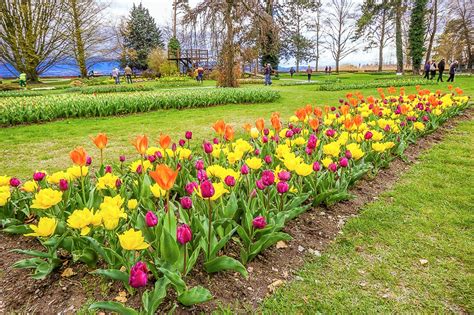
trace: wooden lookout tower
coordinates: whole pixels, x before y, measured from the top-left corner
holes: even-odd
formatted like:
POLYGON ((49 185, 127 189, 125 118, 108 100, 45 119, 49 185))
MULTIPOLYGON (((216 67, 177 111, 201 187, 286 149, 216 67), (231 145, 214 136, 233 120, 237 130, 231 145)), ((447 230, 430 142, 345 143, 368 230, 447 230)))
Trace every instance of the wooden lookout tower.
POLYGON ((209 54, 208 50, 202 49, 188 49, 184 50, 178 50, 172 52, 168 51, 168 61, 175 61, 179 69, 183 69, 187 71, 198 65, 206 69, 210 69, 209 58, 209 54))

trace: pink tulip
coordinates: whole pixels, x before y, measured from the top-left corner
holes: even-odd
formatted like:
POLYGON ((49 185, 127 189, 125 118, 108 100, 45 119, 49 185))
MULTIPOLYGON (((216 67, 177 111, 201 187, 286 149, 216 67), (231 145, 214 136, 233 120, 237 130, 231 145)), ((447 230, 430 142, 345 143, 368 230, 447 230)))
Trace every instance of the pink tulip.
POLYGON ((190 131, 186 131, 185 133, 185 137, 187 140, 191 140, 193 135, 194 134, 190 131))
POLYGON ((148 274, 147 276, 148 270, 146 264, 140 261, 139 260, 132 268, 130 272, 129 283, 133 288, 145 287, 147 284, 148 278, 148 274))
POLYGON ((262 216, 257 216, 257 217, 253 219, 252 224, 255 229, 264 229, 267 224, 265 218, 262 216))
POLYGON ((373 133, 369 131, 367 131, 364 136, 364 137, 366 140, 370 140, 373 136, 373 133))
POLYGON ((105 173, 112 173, 112 166, 108 165, 105 167, 105 173))
POLYGON ((185 196, 180 199, 180 203, 182 207, 182 208, 187 210, 191 208, 192 208, 192 199, 189 197, 185 196))
POLYGON ((153 211, 148 211, 145 216, 145 220, 148 227, 152 227, 156 226, 158 222, 158 218, 153 211))
POLYGON ((10 186, 15 187, 16 187, 20 186, 21 182, 18 178, 11 178, 10 181, 10 186))
POLYGON ((212 153, 213 149, 213 148, 212 144, 206 141, 205 143, 204 141, 203 148, 205 152, 205 153, 209 154, 212 153))
POLYGON ((289 186, 287 182, 285 181, 279 181, 276 186, 278 193, 283 194, 289 191, 289 186))
POLYGON ((245 163, 243 166, 242 164, 241 170, 241 174, 243 175, 247 175, 249 172, 249 168, 245 163))
POLYGON ((348 159, 346 157, 342 157, 339 162, 339 164, 340 166, 345 168, 346 167, 348 166, 348 159))
POLYGON ((319 163, 320 162, 315 161, 313 164, 313 171, 317 172, 320 171, 321 167, 319 163))
POLYGON ((176 236, 179 243, 183 245, 187 243, 192 240, 192 232, 190 228, 187 224, 183 224, 177 228, 176 236))
POLYGON ((68 181, 65 179, 60 179, 59 182, 59 188, 61 191, 65 191, 68 190, 68 181))
POLYGON ((337 164, 333 163, 330 163, 328 166, 329 171, 334 172, 338 171, 337 170, 337 164))
POLYGON ((45 178, 46 174, 43 172, 35 172, 33 175, 34 182, 35 181, 39 182, 41 181, 45 178))
POLYGON ((198 170, 202 170, 204 167, 204 161, 202 160, 197 160, 195 164, 195 168, 198 170))
POLYGON ((231 187, 235 186, 236 182, 235 178, 233 176, 229 175, 225 177, 224 181, 227 186, 231 187))
POLYGON ((187 184, 186 183, 185 189, 188 195, 192 195, 194 192, 198 187, 199 186, 197 182, 191 182, 187 184))
POLYGON ((269 170, 264 170, 262 173, 261 180, 264 185, 267 186, 273 185, 273 184, 275 180, 275 176, 273 171, 269 170))
POLYGON ((281 171, 278 173, 278 177, 280 181, 286 181, 290 180, 291 176, 291 173, 287 171, 281 171))
POLYGON ((206 180, 205 179, 200 185, 201 194, 203 198, 210 198, 215 195, 215 190, 213 185, 210 181, 206 180))

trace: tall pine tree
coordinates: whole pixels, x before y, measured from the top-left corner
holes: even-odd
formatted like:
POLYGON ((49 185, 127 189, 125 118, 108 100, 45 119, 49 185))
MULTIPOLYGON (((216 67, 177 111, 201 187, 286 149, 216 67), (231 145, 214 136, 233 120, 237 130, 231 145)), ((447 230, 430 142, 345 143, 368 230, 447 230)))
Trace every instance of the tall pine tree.
POLYGON ((419 74, 420 68, 424 55, 425 49, 424 44, 424 40, 426 29, 426 18, 425 20, 427 0, 414 0, 414 5, 412 9, 411 16, 410 26, 409 31, 409 35, 410 55, 412 60, 413 74, 419 74))
POLYGON ((137 6, 134 4, 130 12, 129 18, 126 22, 125 28, 122 32, 125 47, 130 51, 134 51, 135 58, 128 60, 123 60, 133 68, 143 70, 147 68, 147 58, 151 50, 158 47, 163 48, 164 44, 162 38, 162 34, 156 24, 154 19, 150 14, 147 8, 144 8, 141 3, 137 6))

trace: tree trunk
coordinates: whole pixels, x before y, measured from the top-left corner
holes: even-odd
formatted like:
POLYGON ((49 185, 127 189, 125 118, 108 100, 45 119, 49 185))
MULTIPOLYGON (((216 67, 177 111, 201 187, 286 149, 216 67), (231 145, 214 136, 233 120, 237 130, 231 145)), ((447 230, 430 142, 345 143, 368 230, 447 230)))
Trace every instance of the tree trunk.
POLYGON ((234 4, 234 0, 226 0, 226 9, 224 15, 224 20, 226 27, 226 36, 223 49, 222 50, 222 61, 221 69, 223 77, 220 85, 224 87, 237 87, 237 81, 235 77, 234 65, 235 61, 234 34, 233 22, 232 17, 232 11, 234 4))
POLYGON ((381 29, 381 35, 379 45, 379 58, 378 71, 381 72, 383 67, 383 53, 385 37, 386 17, 386 9, 383 9, 381 29))
POLYGON ((403 73, 404 71, 403 49, 402 32, 402 27, 401 23, 402 17, 402 9, 400 1, 397 1, 395 11, 395 25, 396 49, 397 69, 397 73, 403 73))
POLYGON ((172 23, 172 27, 173 37, 176 38, 177 36, 177 1, 179 0, 174 0, 173 3, 173 12, 172 23))
POLYGON ((85 55, 84 42, 82 36, 81 25, 77 4, 77 0, 71 0, 70 5, 71 7, 74 26, 74 35, 75 49, 76 61, 80 70, 80 74, 81 78, 87 78, 87 70, 86 59, 85 55))
POLYGON ((437 27, 437 18, 438 12, 437 6, 438 0, 433 0, 433 14, 432 12, 433 20, 433 27, 432 32, 431 32, 428 46, 426 54, 426 61, 424 62, 428 62, 431 58, 431 55, 433 44, 435 38, 437 27))

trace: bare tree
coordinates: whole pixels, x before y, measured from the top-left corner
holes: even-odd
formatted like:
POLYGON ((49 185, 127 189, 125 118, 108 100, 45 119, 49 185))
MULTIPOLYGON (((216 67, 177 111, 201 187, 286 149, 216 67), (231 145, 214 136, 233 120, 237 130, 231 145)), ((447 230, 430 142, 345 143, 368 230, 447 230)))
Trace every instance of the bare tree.
POLYGON ((315 63, 315 69, 317 72, 319 67, 320 53, 321 47, 323 43, 322 36, 322 22, 321 18, 322 8, 322 4, 323 3, 319 2, 315 10, 315 14, 313 20, 309 26, 309 29, 314 32, 314 36, 313 41, 314 44, 313 55, 315 63))
POLYGON ((474 26, 474 11, 473 0, 451 0, 450 13, 454 22, 458 27, 458 31, 462 36, 462 38, 465 43, 465 50, 467 58, 467 66, 470 72, 472 69, 474 60, 473 56, 474 26))
POLYGON ((438 25, 438 0, 431 0, 430 16, 429 21, 427 33, 429 35, 428 38, 428 46, 426 52, 426 57, 425 62, 428 62, 431 58, 432 51, 438 25))
POLYGON ((108 6, 108 4, 94 0, 66 0, 67 29, 74 58, 79 68, 81 77, 86 77, 88 68, 97 60, 106 55, 110 48, 110 40, 113 33, 104 24, 105 19, 104 12, 108 6))
POLYGON ((354 33, 354 27, 353 22, 355 18, 353 11, 354 3, 350 0, 330 0, 326 18, 325 21, 327 41, 327 47, 331 52, 336 64, 336 72, 339 72, 339 67, 340 61, 347 57, 349 55, 357 50, 357 49, 352 40, 354 33))
POLYGON ((65 4, 63 0, 0 0, 0 61, 12 66, 16 71, 26 73, 29 80, 34 81, 38 81, 40 74, 44 72, 59 61, 64 59, 67 54, 67 38, 65 30, 65 4))

